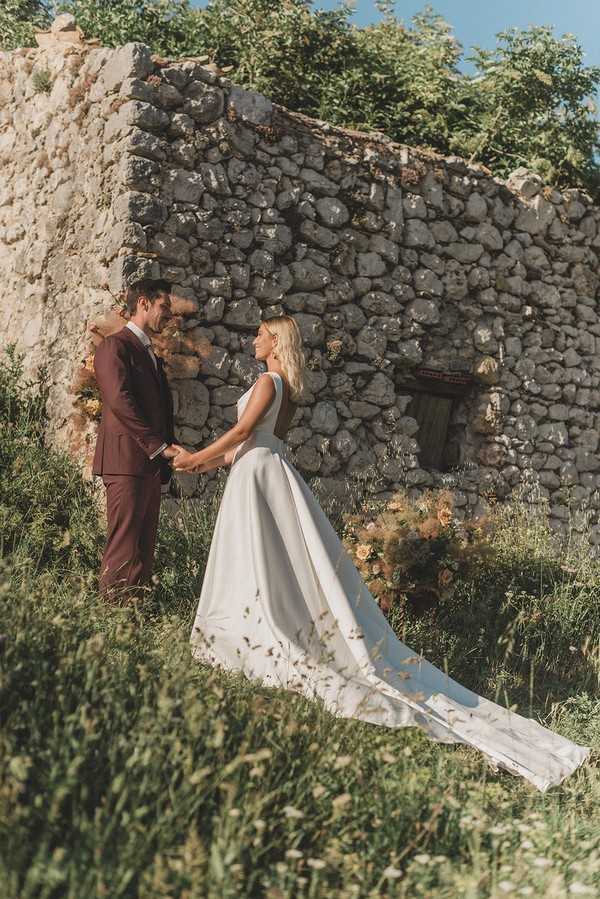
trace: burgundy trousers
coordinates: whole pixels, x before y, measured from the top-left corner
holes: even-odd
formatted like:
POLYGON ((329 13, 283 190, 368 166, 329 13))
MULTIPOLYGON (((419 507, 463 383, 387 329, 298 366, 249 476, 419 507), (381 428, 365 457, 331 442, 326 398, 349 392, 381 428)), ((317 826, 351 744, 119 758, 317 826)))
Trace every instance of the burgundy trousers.
POLYGON ((102 560, 100 576, 100 592, 106 594, 142 586, 150 580, 153 565, 161 497, 160 471, 151 475, 139 477, 126 475, 107 475, 103 476, 107 497, 107 541, 102 560))

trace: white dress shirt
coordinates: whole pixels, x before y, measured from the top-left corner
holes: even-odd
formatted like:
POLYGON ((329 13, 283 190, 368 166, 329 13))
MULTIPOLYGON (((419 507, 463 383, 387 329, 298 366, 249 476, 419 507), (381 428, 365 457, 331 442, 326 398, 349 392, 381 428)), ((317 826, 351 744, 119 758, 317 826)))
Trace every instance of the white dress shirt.
MULTIPOLYGON (((137 337, 148 352, 156 370, 158 369, 158 365, 156 357, 153 350, 151 341, 147 334, 133 322, 129 321, 126 326, 137 337)), ((165 443, 151 455, 150 458, 152 460, 163 452, 169 444, 165 443)))

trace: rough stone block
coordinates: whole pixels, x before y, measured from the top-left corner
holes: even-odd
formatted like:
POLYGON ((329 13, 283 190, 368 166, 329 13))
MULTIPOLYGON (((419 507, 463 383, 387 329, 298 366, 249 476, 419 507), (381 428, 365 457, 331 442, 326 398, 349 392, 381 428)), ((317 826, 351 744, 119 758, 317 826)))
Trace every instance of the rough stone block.
POLYGON ((158 199, 146 193, 131 191, 120 194, 115 200, 113 210, 116 221, 132 221, 144 225, 161 225, 166 219, 168 214, 166 206, 158 199))
POLYGON ((131 78, 143 79, 152 72, 154 67, 151 57, 151 51, 146 45, 139 43, 129 43, 111 53, 100 72, 100 76, 90 92, 91 99, 96 100, 105 93, 117 92, 125 80, 131 78))
POLYGON ((237 328, 256 328, 260 325, 261 319, 260 310, 255 300, 251 298, 228 302, 223 320, 225 324, 237 328))
POLYGON ((160 277, 160 268, 158 263, 152 259, 130 255, 117 257, 109 267, 108 284, 109 288, 114 295, 120 294, 126 286, 142 279, 156 279, 160 277))
POLYGON ((265 97, 257 93, 248 91, 234 84, 229 91, 228 102, 228 113, 236 119, 249 122, 256 125, 267 125, 271 123, 272 109, 272 102, 265 97))

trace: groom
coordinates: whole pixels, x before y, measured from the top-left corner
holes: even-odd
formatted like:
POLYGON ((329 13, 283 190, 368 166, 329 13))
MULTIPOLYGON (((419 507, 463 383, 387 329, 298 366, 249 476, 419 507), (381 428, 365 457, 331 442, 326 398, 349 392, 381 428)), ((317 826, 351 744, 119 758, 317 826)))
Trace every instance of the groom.
POLYGON ((108 599, 149 582, 152 570, 160 506, 161 484, 169 482, 172 472, 169 462, 179 452, 173 445, 173 404, 162 361, 153 351, 151 337, 163 329, 171 317, 170 300, 171 285, 164 281, 142 280, 130 286, 127 292, 127 304, 130 320, 122 330, 105 338, 96 351, 94 365, 102 400, 102 417, 99 427, 92 474, 102 476, 107 496, 107 541, 100 572, 100 591, 108 599))

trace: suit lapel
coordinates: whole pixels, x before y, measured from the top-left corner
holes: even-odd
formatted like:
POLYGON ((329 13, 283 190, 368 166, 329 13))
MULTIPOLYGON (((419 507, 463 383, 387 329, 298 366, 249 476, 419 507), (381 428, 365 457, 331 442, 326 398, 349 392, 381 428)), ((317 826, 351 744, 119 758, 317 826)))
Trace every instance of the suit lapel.
POLYGON ((127 327, 122 332, 135 350, 139 359, 142 360, 145 367, 151 374, 156 384, 160 390, 161 380, 158 371, 155 367, 148 351, 136 335, 127 327))

